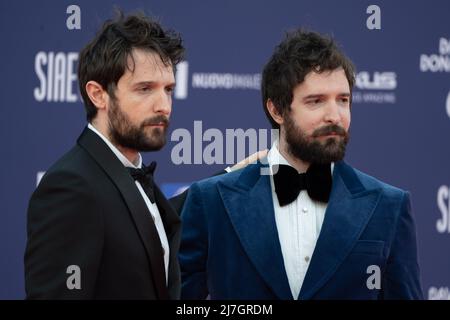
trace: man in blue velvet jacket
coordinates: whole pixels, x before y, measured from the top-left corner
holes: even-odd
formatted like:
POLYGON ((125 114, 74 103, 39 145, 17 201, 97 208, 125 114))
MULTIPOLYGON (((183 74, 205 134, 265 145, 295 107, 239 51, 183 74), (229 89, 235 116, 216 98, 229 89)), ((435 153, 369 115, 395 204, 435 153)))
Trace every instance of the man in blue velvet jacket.
POLYGON ((279 45, 264 69, 262 80, 262 92, 264 109, 273 127, 280 130, 279 139, 274 143, 265 160, 228 174, 211 178, 192 185, 182 212, 183 228, 179 257, 182 274, 182 298, 191 299, 240 299, 423 299, 420 281, 415 230, 408 192, 386 184, 355 169, 343 161, 349 136, 351 96, 354 79, 354 66, 330 38, 311 32, 298 30, 288 34, 279 45))

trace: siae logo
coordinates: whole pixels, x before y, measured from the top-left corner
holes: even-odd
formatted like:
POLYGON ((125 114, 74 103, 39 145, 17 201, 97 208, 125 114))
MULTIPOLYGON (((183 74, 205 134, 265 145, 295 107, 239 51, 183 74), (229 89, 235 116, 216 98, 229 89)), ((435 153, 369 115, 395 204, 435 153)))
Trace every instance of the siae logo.
MULTIPOLYGON (((39 102, 47 101, 48 102, 78 102, 78 96, 73 92, 76 87, 77 76, 75 64, 78 62, 78 52, 58 52, 56 53, 52 51, 48 52, 41 51, 36 54, 35 61, 35 71, 40 85, 34 89, 34 98, 39 102)), ((188 94, 188 62, 184 61, 177 64, 176 85, 174 96, 177 99, 186 99, 188 94)))
POLYGON ((34 89, 34 97, 37 101, 41 102, 45 100, 48 102, 77 102, 77 95, 73 92, 77 85, 73 82, 77 80, 75 64, 78 59, 78 52, 58 52, 56 53, 52 51, 48 52, 40 51, 35 55, 35 71, 39 81, 39 86, 34 89))
POLYGON ((443 185, 438 189, 437 196, 437 204, 439 209, 441 213, 441 218, 437 220, 436 224, 436 228, 439 233, 450 233, 450 205, 449 190, 449 186, 443 185))

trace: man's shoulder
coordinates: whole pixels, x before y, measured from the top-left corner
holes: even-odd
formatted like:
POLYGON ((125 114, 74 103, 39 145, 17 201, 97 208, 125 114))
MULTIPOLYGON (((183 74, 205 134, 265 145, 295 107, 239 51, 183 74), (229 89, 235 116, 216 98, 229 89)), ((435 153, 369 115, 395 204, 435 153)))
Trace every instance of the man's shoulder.
POLYGON ((367 190, 374 189, 378 189, 382 190, 385 194, 394 196, 398 196, 402 197, 407 191, 381 180, 369 174, 359 170, 353 167, 351 167, 354 171, 356 175, 367 190))
POLYGON ((209 189, 223 183, 228 184, 233 184, 239 181, 239 177, 245 168, 244 169, 240 169, 235 171, 229 172, 228 173, 224 172, 223 174, 217 175, 207 178, 200 180, 194 183, 198 188, 203 189, 209 189))
MULTIPOLYGON (((108 149, 99 136, 89 129, 85 128, 78 138, 74 146, 49 167, 47 171, 48 174, 53 173, 70 173, 84 175, 90 175, 98 173, 102 171, 99 159, 98 160, 95 153, 91 151, 98 150, 108 149)), ((115 158, 112 154, 111 159, 115 158)))
POLYGON ((40 182, 38 187, 57 185, 72 182, 76 185, 89 185, 91 181, 97 179, 101 173, 100 167, 96 163, 92 157, 82 148, 78 145, 75 145, 52 164, 46 171, 40 182))
POLYGON ((82 173, 86 167, 86 163, 92 163, 92 160, 86 152, 79 145, 75 145, 52 164, 47 171, 47 174, 54 173, 68 172, 73 173, 82 173))
POLYGON ((205 189, 214 188, 218 185, 226 185, 231 187, 236 186, 234 187, 249 185, 249 186, 255 183, 259 178, 262 174, 260 170, 261 166, 261 163, 255 163, 247 165, 246 167, 227 173, 226 173, 201 180, 194 184, 201 189, 205 189))
POLYGON ((75 146, 60 158, 47 170, 32 194, 29 203, 29 209, 30 215, 40 211, 41 206, 48 205, 52 203, 57 203, 64 201, 73 205, 76 201, 78 205, 92 203, 95 198, 96 190, 93 186, 93 182, 96 178, 83 169, 84 161, 89 161, 81 148, 77 146, 75 146))

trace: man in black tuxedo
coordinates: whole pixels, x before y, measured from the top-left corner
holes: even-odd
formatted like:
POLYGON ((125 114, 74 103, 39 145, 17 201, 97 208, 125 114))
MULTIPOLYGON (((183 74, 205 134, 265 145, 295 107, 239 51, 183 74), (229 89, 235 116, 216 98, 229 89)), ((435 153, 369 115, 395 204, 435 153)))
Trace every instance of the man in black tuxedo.
POLYGON ((172 93, 175 83, 174 68, 182 58, 184 50, 180 36, 164 29, 158 23, 143 15, 138 14, 106 22, 98 34, 80 53, 78 74, 80 89, 86 109, 88 123, 74 147, 49 169, 31 198, 28 210, 28 238, 25 256, 25 280, 27 299, 177 299, 180 294, 180 274, 177 259, 181 224, 178 216, 152 179, 155 164, 145 167, 139 152, 159 150, 165 145, 172 103, 172 93))

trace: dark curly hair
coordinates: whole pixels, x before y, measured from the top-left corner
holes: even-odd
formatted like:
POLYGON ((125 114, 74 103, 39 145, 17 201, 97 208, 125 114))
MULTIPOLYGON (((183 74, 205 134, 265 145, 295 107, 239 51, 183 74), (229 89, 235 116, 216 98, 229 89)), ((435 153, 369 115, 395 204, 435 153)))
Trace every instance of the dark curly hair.
POLYGON ((355 70, 352 63, 339 49, 331 37, 321 35, 315 32, 306 31, 300 29, 287 33, 284 40, 276 47, 275 51, 263 69, 261 89, 264 110, 273 128, 279 128, 279 126, 273 119, 267 109, 267 101, 270 99, 282 116, 289 109, 293 99, 293 91, 296 86, 303 82, 305 77, 309 72, 314 71, 318 73, 329 70, 333 70, 342 67, 345 72, 351 91, 355 82, 354 75, 355 70))
POLYGON ((183 59, 184 49, 180 35, 171 30, 164 30, 159 23, 146 16, 142 11, 135 14, 125 17, 123 13, 118 10, 116 19, 106 21, 93 40, 80 52, 78 70, 78 75, 80 91, 84 102, 88 121, 92 120, 97 114, 97 109, 88 96, 85 88, 87 83, 92 80, 98 82, 108 93, 112 97, 114 97, 115 88, 119 80, 129 67, 127 62, 129 57, 134 60, 132 54, 132 49, 140 49, 149 50, 158 54, 165 65, 174 67, 183 59))

